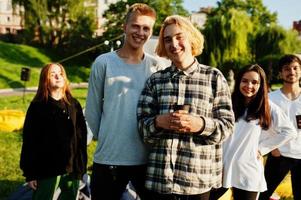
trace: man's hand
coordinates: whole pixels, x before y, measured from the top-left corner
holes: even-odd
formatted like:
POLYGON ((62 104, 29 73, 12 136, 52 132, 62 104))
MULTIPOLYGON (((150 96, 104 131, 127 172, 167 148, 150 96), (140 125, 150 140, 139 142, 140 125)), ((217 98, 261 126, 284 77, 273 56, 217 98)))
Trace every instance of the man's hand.
POLYGON ((189 114, 188 113, 187 111, 183 110, 179 110, 172 113, 160 115, 159 114, 156 118, 156 126, 159 128, 170 130, 177 132, 186 133, 193 133, 201 131, 204 127, 204 122, 203 118, 194 116, 189 114))

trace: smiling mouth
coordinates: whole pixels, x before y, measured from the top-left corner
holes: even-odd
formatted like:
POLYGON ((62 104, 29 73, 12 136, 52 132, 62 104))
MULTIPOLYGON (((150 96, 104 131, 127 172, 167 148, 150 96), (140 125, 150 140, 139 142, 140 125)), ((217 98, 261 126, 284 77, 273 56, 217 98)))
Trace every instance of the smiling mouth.
POLYGON ((133 40, 137 42, 143 42, 145 39, 138 36, 133 36, 133 40))
POLYGON ((172 50, 171 53, 176 54, 182 53, 181 52, 181 50, 179 49, 175 50, 172 50))

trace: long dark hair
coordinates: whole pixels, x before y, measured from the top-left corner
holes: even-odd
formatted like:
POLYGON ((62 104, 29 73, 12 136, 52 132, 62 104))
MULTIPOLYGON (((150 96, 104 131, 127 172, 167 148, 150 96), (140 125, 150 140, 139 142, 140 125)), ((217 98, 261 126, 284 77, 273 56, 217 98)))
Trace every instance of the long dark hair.
POLYGON ((268 129, 271 124, 271 116, 269 103, 268 96, 268 89, 266 77, 264 70, 257 64, 252 64, 254 65, 249 65, 245 67, 240 71, 235 79, 235 84, 234 91, 232 94, 232 98, 233 108, 235 116, 236 121, 243 116, 247 108, 247 112, 245 120, 248 121, 258 119, 260 126, 264 129, 268 129), (254 98, 246 105, 244 99, 245 99, 244 95, 240 91, 240 85, 242 78, 244 74, 252 71, 258 73, 260 78, 260 86, 258 91, 254 98))
POLYGON ((72 96, 71 93, 69 85, 69 81, 68 81, 66 73, 64 68, 61 64, 57 63, 48 63, 50 64, 46 64, 42 69, 40 73, 40 76, 38 88, 37 92, 33 100, 34 101, 43 101, 47 102, 48 101, 48 97, 50 94, 50 85, 49 81, 50 77, 50 70, 53 65, 56 65, 60 67, 65 81, 65 84, 63 90, 63 101, 68 104, 70 104, 70 100, 72 96))

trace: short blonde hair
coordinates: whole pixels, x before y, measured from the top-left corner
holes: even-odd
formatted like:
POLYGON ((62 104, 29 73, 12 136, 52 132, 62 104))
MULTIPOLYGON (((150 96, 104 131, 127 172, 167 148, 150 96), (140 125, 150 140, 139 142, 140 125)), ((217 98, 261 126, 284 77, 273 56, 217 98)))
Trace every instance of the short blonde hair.
POLYGON ((168 58, 167 55, 164 44, 164 32, 165 28, 169 25, 175 24, 185 31, 187 34, 188 32, 188 38, 191 44, 192 56, 197 56, 201 54, 203 50, 204 46, 204 37, 198 29, 194 27, 192 23, 187 19, 181 16, 177 15, 171 15, 173 16, 168 16, 164 21, 161 27, 160 31, 158 44, 156 48, 156 52, 158 56, 168 58))
POLYGON ((131 16, 134 14, 148 16, 156 20, 156 11, 152 8, 146 4, 142 3, 136 3, 130 6, 128 11, 126 15, 125 22, 127 24, 131 16))

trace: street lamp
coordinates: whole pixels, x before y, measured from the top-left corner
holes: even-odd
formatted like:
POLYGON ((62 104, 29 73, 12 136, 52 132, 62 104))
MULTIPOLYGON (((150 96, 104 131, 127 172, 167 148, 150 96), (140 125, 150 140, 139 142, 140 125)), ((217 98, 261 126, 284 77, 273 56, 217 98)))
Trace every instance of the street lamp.
MULTIPOLYGON (((114 51, 114 42, 113 41, 105 40, 104 43, 106 46, 110 46, 110 50, 111 52, 114 51)), ((117 40, 116 42, 116 46, 119 47, 121 45, 121 41, 117 40)))

